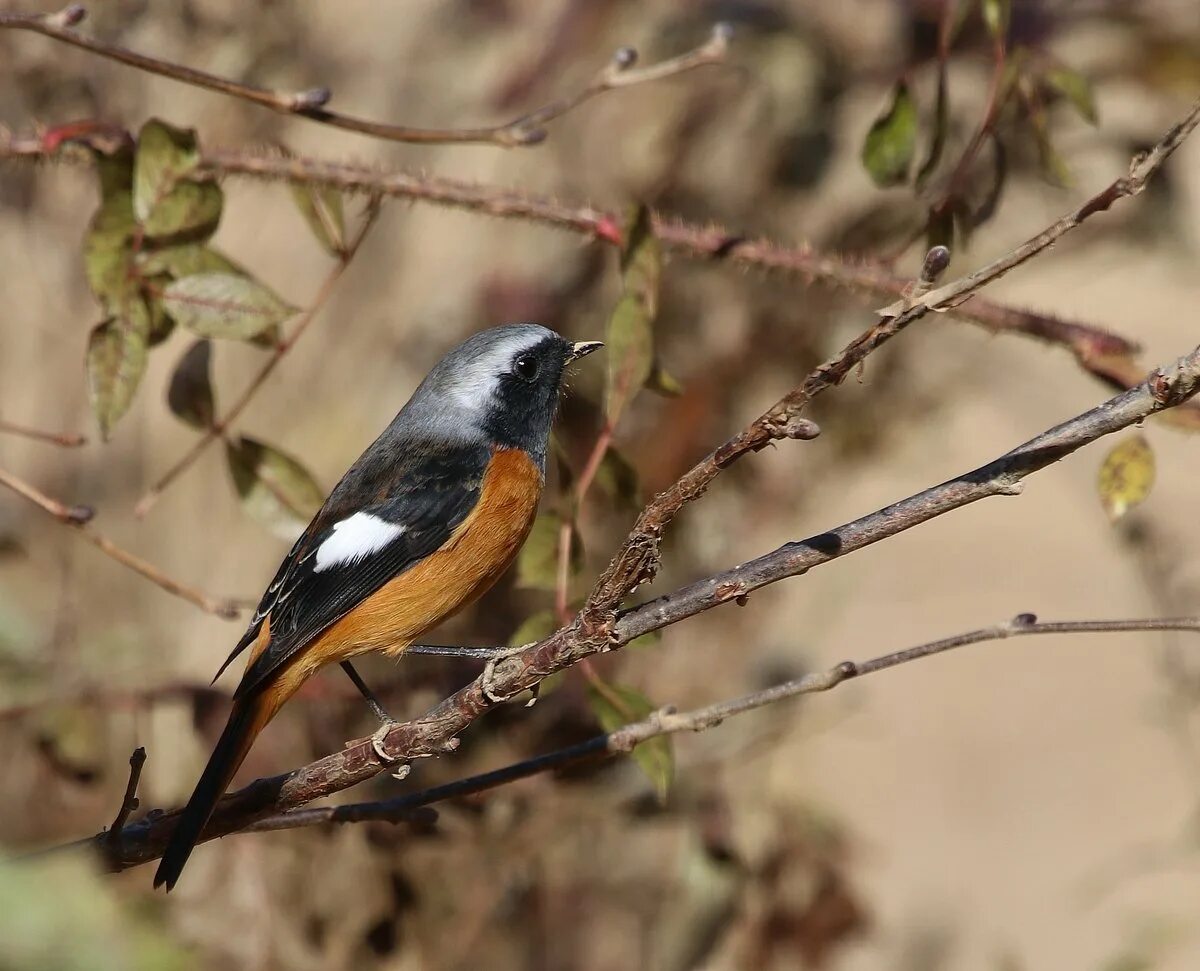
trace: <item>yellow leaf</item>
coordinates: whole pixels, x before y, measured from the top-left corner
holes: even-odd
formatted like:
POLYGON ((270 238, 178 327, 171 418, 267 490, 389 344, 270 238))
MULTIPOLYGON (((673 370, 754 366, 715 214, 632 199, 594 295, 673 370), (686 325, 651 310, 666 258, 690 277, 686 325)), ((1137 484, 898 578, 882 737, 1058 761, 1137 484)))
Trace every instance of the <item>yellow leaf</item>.
POLYGON ((1155 461, 1153 452, 1144 435, 1136 432, 1109 451, 1099 471, 1097 485, 1102 504, 1110 520, 1115 523, 1129 511, 1147 498, 1155 481, 1155 461))

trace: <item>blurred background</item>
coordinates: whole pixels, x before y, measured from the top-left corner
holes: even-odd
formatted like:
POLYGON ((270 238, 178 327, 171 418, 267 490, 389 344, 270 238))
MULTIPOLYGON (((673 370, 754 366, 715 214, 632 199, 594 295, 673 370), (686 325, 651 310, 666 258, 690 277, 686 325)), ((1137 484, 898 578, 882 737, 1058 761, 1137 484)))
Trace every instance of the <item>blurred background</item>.
MULTIPOLYGON (((1192 969, 1200 962, 1200 646, 1193 635, 1108 635, 983 644, 675 739, 676 777, 665 802, 631 759, 537 778, 441 807, 436 826, 353 825, 231 837, 202 846, 171 897, 151 894, 149 867, 105 877, 78 856, 0 866, 0 968, 627 968, 1192 969)), ((268 147, 475 180, 620 212, 634 199, 693 222, 894 265, 911 278, 919 265, 930 204, 946 181, 879 188, 859 160, 864 137, 904 76, 919 111, 922 155, 933 116, 940 1, 453 0, 443 4, 244 4, 219 0, 95 3, 82 30, 146 53, 283 91, 330 85, 337 109, 381 120, 445 128, 507 119, 579 87, 624 43, 649 63, 699 45, 719 19, 736 29, 729 63, 600 97, 553 123, 539 147, 409 146, 364 139, 137 72, 31 34, 0 32, 0 123, 16 130, 97 118, 136 130, 151 116, 197 131, 202 149, 268 147)), ((1044 619, 1140 617, 1200 610, 1195 438, 1150 424, 1158 483, 1143 506, 1111 526, 1096 493, 1104 442, 1035 476, 1019 499, 981 503, 666 631, 659 641, 597 660, 596 671, 660 704, 700 705, 848 658, 860 659, 1032 611, 1044 619)), ((208 682, 241 631, 123 569, 8 491, 0 499, 0 842, 9 856, 92 834, 113 820, 135 745, 147 747, 142 808, 184 801, 224 721, 235 675, 208 682)), ((87 287, 80 244, 98 197, 86 167, 8 162, 0 170, 0 418, 89 436, 77 450, 0 434, 0 466, 66 502, 94 505, 98 529, 179 580, 216 595, 256 599, 289 545, 243 509, 218 445, 138 520, 133 504, 198 435, 167 410, 164 389, 191 340, 181 329, 155 350, 131 410, 102 444, 89 409, 82 359, 100 311, 87 287)), ((328 489, 451 344, 494 322, 537 319, 577 339, 600 337, 621 288, 616 251, 542 226, 393 200, 311 327, 235 428, 286 451, 328 489)), ((1060 349, 935 315, 871 358, 862 377, 821 400, 821 439, 762 451, 730 471, 672 527, 654 594, 845 521, 982 463, 1111 394, 1060 349)), ((953 240, 955 276, 1000 255, 1115 178, 1185 110, 1200 87, 1200 10, 1193 0, 1014 2, 1008 55, 1071 69, 1077 91, 1039 102, 1052 156, 1018 103, 997 118, 1008 173, 993 214, 953 240), (1090 86, 1098 124, 1089 123, 1078 83, 1090 86)), ((655 329, 658 358, 683 387, 681 396, 639 395, 616 438, 647 497, 760 412, 869 322, 884 299, 669 254, 655 329)), ((989 297, 1109 328, 1142 344, 1146 369, 1196 346, 1200 141, 1182 147, 1149 189, 988 290, 989 297)), ((467 732, 459 752, 343 795, 356 801, 412 791, 572 743, 598 731, 582 677, 572 671, 532 710, 507 705, 467 732)), ((286 187, 228 180, 216 245, 295 306, 307 306, 332 262, 308 231, 286 187)), ((316 677, 258 741, 238 779, 282 773, 375 728, 340 671, 316 677)), ((980 122, 994 60, 987 26, 970 3, 949 57, 945 156, 951 168, 980 122)), ((416 715, 478 673, 472 663, 413 657, 361 666, 397 717, 416 715)), ((509 578, 432 640, 501 644, 554 598, 509 578)), ((580 367, 560 425, 567 465, 578 469, 597 432, 603 365, 580 367)), ((636 507, 597 488, 581 520, 585 583, 623 539, 636 507)), ((228 340, 212 351, 219 411, 260 368, 268 351, 228 340)), ((977 199, 998 181, 986 158, 966 178, 977 199)))

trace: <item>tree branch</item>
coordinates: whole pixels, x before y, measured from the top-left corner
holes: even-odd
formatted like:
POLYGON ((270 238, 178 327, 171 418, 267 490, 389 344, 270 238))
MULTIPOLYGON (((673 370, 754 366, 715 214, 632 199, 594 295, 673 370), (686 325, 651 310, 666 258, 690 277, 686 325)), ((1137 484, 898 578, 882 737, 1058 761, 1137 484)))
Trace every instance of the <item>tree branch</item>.
POLYGON ((76 3, 56 13, 35 15, 0 14, 0 28, 33 32, 152 74, 247 101, 279 113, 302 117, 325 125, 389 141, 426 144, 479 143, 510 147, 536 145, 548 136, 543 126, 604 92, 668 78, 707 65, 724 62, 732 32, 726 24, 717 24, 705 44, 674 58, 636 69, 637 51, 622 46, 584 88, 504 124, 489 127, 454 129, 426 129, 375 122, 326 109, 333 92, 324 86, 297 92, 280 92, 249 85, 82 36, 72 29, 86 17, 86 7, 76 3))
POLYGON ((156 567, 118 546, 104 535, 89 528, 88 524, 94 515, 94 510, 84 505, 69 506, 48 496, 5 470, 0 469, 0 484, 7 487, 36 505, 60 522, 75 528, 76 532, 111 558, 156 584, 162 589, 191 603, 207 612, 226 619, 236 619, 240 614, 240 607, 235 600, 214 598, 193 587, 188 586, 166 575, 156 567))
POLYGON ((1000 624, 970 631, 859 662, 844 661, 824 671, 809 674, 752 693, 685 712, 666 707, 643 720, 570 746, 495 770, 387 800, 299 809, 263 818, 243 831, 282 830, 329 823, 406 820, 421 807, 494 789, 512 782, 584 762, 625 754, 650 738, 687 731, 699 732, 718 726, 728 718, 799 696, 831 690, 846 681, 970 645, 1023 636, 1050 634, 1175 631, 1200 632, 1200 617, 1041 622, 1032 614, 1024 613, 1000 624))
MULTIPOLYGON (((383 761, 369 737, 355 740, 343 750, 283 775, 258 780, 221 800, 205 832, 205 840, 238 831, 257 821, 284 813, 357 784, 393 767, 400 761, 445 753, 457 747, 457 735, 494 706, 493 697, 513 697, 536 686, 542 679, 589 656, 615 648, 647 632, 675 623, 767 584, 793 576, 904 531, 947 512, 988 496, 1018 494, 1021 480, 1091 442, 1182 403, 1200 390, 1200 351, 1199 347, 1170 366, 1155 371, 1144 383, 1032 439, 991 463, 836 529, 780 548, 772 553, 624 612, 614 623, 595 628, 587 625, 588 606, 569 626, 497 664, 488 685, 482 675, 420 717, 394 726, 383 741, 393 761, 383 761)), ((126 828, 118 855, 97 836, 76 845, 91 843, 103 854, 104 866, 118 871, 159 857, 174 824, 176 812, 155 814, 126 828)))
POLYGON ((271 355, 247 385, 233 405, 204 432, 193 444, 151 487, 137 502, 133 513, 139 518, 144 517, 157 502, 168 487, 195 463, 209 446, 222 437, 240 416, 287 354, 292 349, 327 302, 341 278, 353 260, 378 216, 381 202, 379 195, 372 195, 358 231, 338 255, 338 260, 322 282, 311 304, 301 315, 291 333, 276 345, 271 355))

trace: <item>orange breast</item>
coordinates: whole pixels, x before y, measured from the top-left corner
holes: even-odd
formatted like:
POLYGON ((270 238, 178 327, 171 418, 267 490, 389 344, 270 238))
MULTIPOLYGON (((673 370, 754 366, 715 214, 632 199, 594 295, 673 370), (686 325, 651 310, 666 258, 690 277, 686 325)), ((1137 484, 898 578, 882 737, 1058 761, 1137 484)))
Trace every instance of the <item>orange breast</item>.
POLYGON ((524 451, 496 450, 483 479, 479 501, 443 547, 386 584, 331 627, 311 645, 303 650, 293 666, 305 669, 294 673, 300 680, 323 665, 377 649, 396 656, 414 640, 454 614, 489 589, 511 563, 530 531, 543 485, 539 469, 524 451))

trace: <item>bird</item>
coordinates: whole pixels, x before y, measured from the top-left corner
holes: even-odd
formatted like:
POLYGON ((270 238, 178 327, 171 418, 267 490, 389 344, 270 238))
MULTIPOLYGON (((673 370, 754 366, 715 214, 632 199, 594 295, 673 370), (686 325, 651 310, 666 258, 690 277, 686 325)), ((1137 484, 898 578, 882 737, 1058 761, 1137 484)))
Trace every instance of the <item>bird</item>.
POLYGON ((247 629, 217 673, 217 678, 243 652, 248 656, 226 725, 168 841, 153 883, 172 890, 220 799, 259 733, 306 680, 326 665, 341 662, 381 719, 387 717, 349 663, 355 656, 372 651, 393 657, 489 589, 513 561, 530 532, 544 485, 548 442, 568 365, 603 346, 597 341, 571 342, 538 323, 499 326, 478 332, 447 353, 428 374, 388 426, 351 466, 290 550, 267 587, 247 629))

